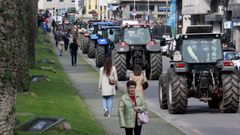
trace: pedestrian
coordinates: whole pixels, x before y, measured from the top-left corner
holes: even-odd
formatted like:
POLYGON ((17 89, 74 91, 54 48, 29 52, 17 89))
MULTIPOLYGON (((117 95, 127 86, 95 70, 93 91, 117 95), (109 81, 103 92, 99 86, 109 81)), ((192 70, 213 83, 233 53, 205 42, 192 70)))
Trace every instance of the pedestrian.
POLYGON ((147 79, 145 74, 146 73, 142 71, 142 67, 138 64, 137 63, 134 67, 133 73, 131 75, 130 73, 130 78, 128 79, 133 80, 136 82, 136 93, 140 93, 141 95, 142 97, 144 93, 143 90, 144 90, 142 85, 143 85, 144 82, 148 80, 147 79))
MULTIPOLYGON (((54 38, 56 42, 55 42, 56 43, 56 48, 58 44, 59 39, 61 38, 63 40, 64 33, 60 30, 55 31, 55 33, 54 33, 54 38)), ((63 41, 64 42, 64 41, 63 41)))
POLYGON ((58 46, 57 47, 59 51, 59 55, 62 56, 63 55, 63 51, 64 43, 61 37, 58 42, 58 46))
POLYGON ((69 48, 70 50, 72 62, 72 66, 77 66, 77 57, 78 45, 76 39, 74 38, 72 43, 71 43, 69 48))
POLYGON ((53 19, 51 24, 52 26, 52 30, 53 28, 52 32, 54 33, 56 28, 56 23, 55 19, 53 19))
POLYGON ((69 40, 70 36, 68 32, 64 34, 63 39, 65 47, 65 51, 69 50, 68 49, 69 44, 69 40))
POLYGON ((133 135, 133 131, 134 133, 134 135, 141 135, 142 123, 138 120, 137 115, 139 112, 143 112, 147 109, 146 104, 142 96, 138 93, 136 93, 136 82, 132 80, 129 80, 127 83, 127 93, 123 95, 120 99, 120 101, 118 109, 119 123, 121 128, 125 128, 126 135, 133 135))
POLYGON ((79 39, 80 35, 79 37, 79 32, 77 28, 74 28, 74 32, 73 36, 76 40, 79 45, 80 45, 80 41, 79 43, 80 40, 79 39))
POLYGON ((118 79, 116 70, 115 66, 112 66, 112 59, 109 57, 108 56, 105 60, 103 67, 100 68, 99 86, 99 90, 101 91, 101 94, 103 98, 103 102, 104 116, 109 117, 111 116, 112 112, 112 104, 114 95, 116 95, 116 91, 118 88, 118 79))

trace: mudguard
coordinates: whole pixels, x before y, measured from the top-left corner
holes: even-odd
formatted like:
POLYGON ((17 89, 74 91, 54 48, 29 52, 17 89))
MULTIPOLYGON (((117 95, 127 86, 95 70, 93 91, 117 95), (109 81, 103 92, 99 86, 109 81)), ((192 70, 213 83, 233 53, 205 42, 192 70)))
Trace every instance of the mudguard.
POLYGON ((109 42, 105 39, 98 39, 97 42, 97 44, 102 45, 107 45, 108 43, 109 42))
POLYGON ((121 42, 119 43, 114 44, 114 47, 117 52, 128 52, 130 50, 129 45, 122 45, 121 42))
POLYGON ((149 45, 147 43, 146 47, 147 51, 156 52, 160 52, 161 50, 161 48, 159 44, 155 44, 149 45))
POLYGON ((92 34, 91 36, 90 34, 90 39, 95 40, 93 39, 98 39, 99 38, 96 34, 92 34))

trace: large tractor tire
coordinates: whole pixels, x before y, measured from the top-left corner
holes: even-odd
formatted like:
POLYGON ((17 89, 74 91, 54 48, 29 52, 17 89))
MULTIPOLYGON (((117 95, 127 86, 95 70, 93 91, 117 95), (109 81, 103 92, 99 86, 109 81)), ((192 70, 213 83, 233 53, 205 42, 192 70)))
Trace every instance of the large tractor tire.
POLYGON ((126 54, 124 53, 119 53, 115 52, 114 56, 115 66, 117 71, 118 79, 118 80, 122 81, 126 80, 126 73, 127 69, 126 60, 126 54))
POLYGON ((96 55, 96 61, 95 59, 96 63, 96 67, 102 67, 104 63, 105 59, 105 46, 101 46, 97 45, 96 52, 95 57, 96 55))
POLYGON ((180 75, 176 74, 173 68, 172 68, 168 70, 168 94, 167 92, 168 100, 168 109, 171 114, 180 114, 185 113, 187 109, 188 95, 187 84, 187 80, 185 75, 180 75))
POLYGON ((95 43, 92 41, 91 40, 89 45, 88 52, 88 57, 91 58, 95 58, 95 43))
POLYGON ((167 79, 168 81, 167 75, 160 75, 159 80, 159 90, 158 88, 159 100, 160 108, 162 109, 166 109, 168 108, 167 103, 167 90, 168 90, 167 88, 168 84, 167 79))
POLYGON ((82 41, 82 52, 83 54, 87 54, 88 52, 88 44, 89 42, 87 38, 85 36, 82 41))
POLYGON ((228 113, 236 113, 238 111, 239 101, 239 79, 237 74, 233 73, 230 73, 226 74, 222 74, 221 79, 222 77, 222 84, 223 98, 220 104, 220 108, 221 112, 228 113))
POLYGON ((79 45, 81 51, 83 47, 83 43, 84 37, 81 33, 79 36, 79 45))
POLYGON ((159 78, 159 76, 162 72, 162 55, 159 51, 158 53, 150 53, 150 79, 153 80, 158 80, 159 78))

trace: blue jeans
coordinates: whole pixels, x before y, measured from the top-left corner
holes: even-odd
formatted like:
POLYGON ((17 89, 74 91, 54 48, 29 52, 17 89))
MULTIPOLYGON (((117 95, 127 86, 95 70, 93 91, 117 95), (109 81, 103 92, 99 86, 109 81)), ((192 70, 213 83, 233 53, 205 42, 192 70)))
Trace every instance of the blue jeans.
POLYGON ((109 95, 111 96, 103 96, 103 107, 105 111, 106 109, 109 113, 110 115, 112 112, 112 105, 113 99, 113 95, 109 95))

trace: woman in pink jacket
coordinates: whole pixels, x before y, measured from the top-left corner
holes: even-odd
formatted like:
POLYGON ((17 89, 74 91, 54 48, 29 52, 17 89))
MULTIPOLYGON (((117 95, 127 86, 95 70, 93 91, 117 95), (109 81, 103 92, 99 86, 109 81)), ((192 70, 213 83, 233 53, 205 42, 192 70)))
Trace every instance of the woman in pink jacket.
POLYGON ((105 59, 104 66, 100 68, 99 88, 99 89, 103 98, 103 104, 104 112, 104 116, 109 117, 111 116, 112 112, 112 106, 113 98, 116 93, 116 89, 118 88, 118 79, 116 69, 113 65, 112 67, 112 59, 109 57, 108 57, 105 59))

